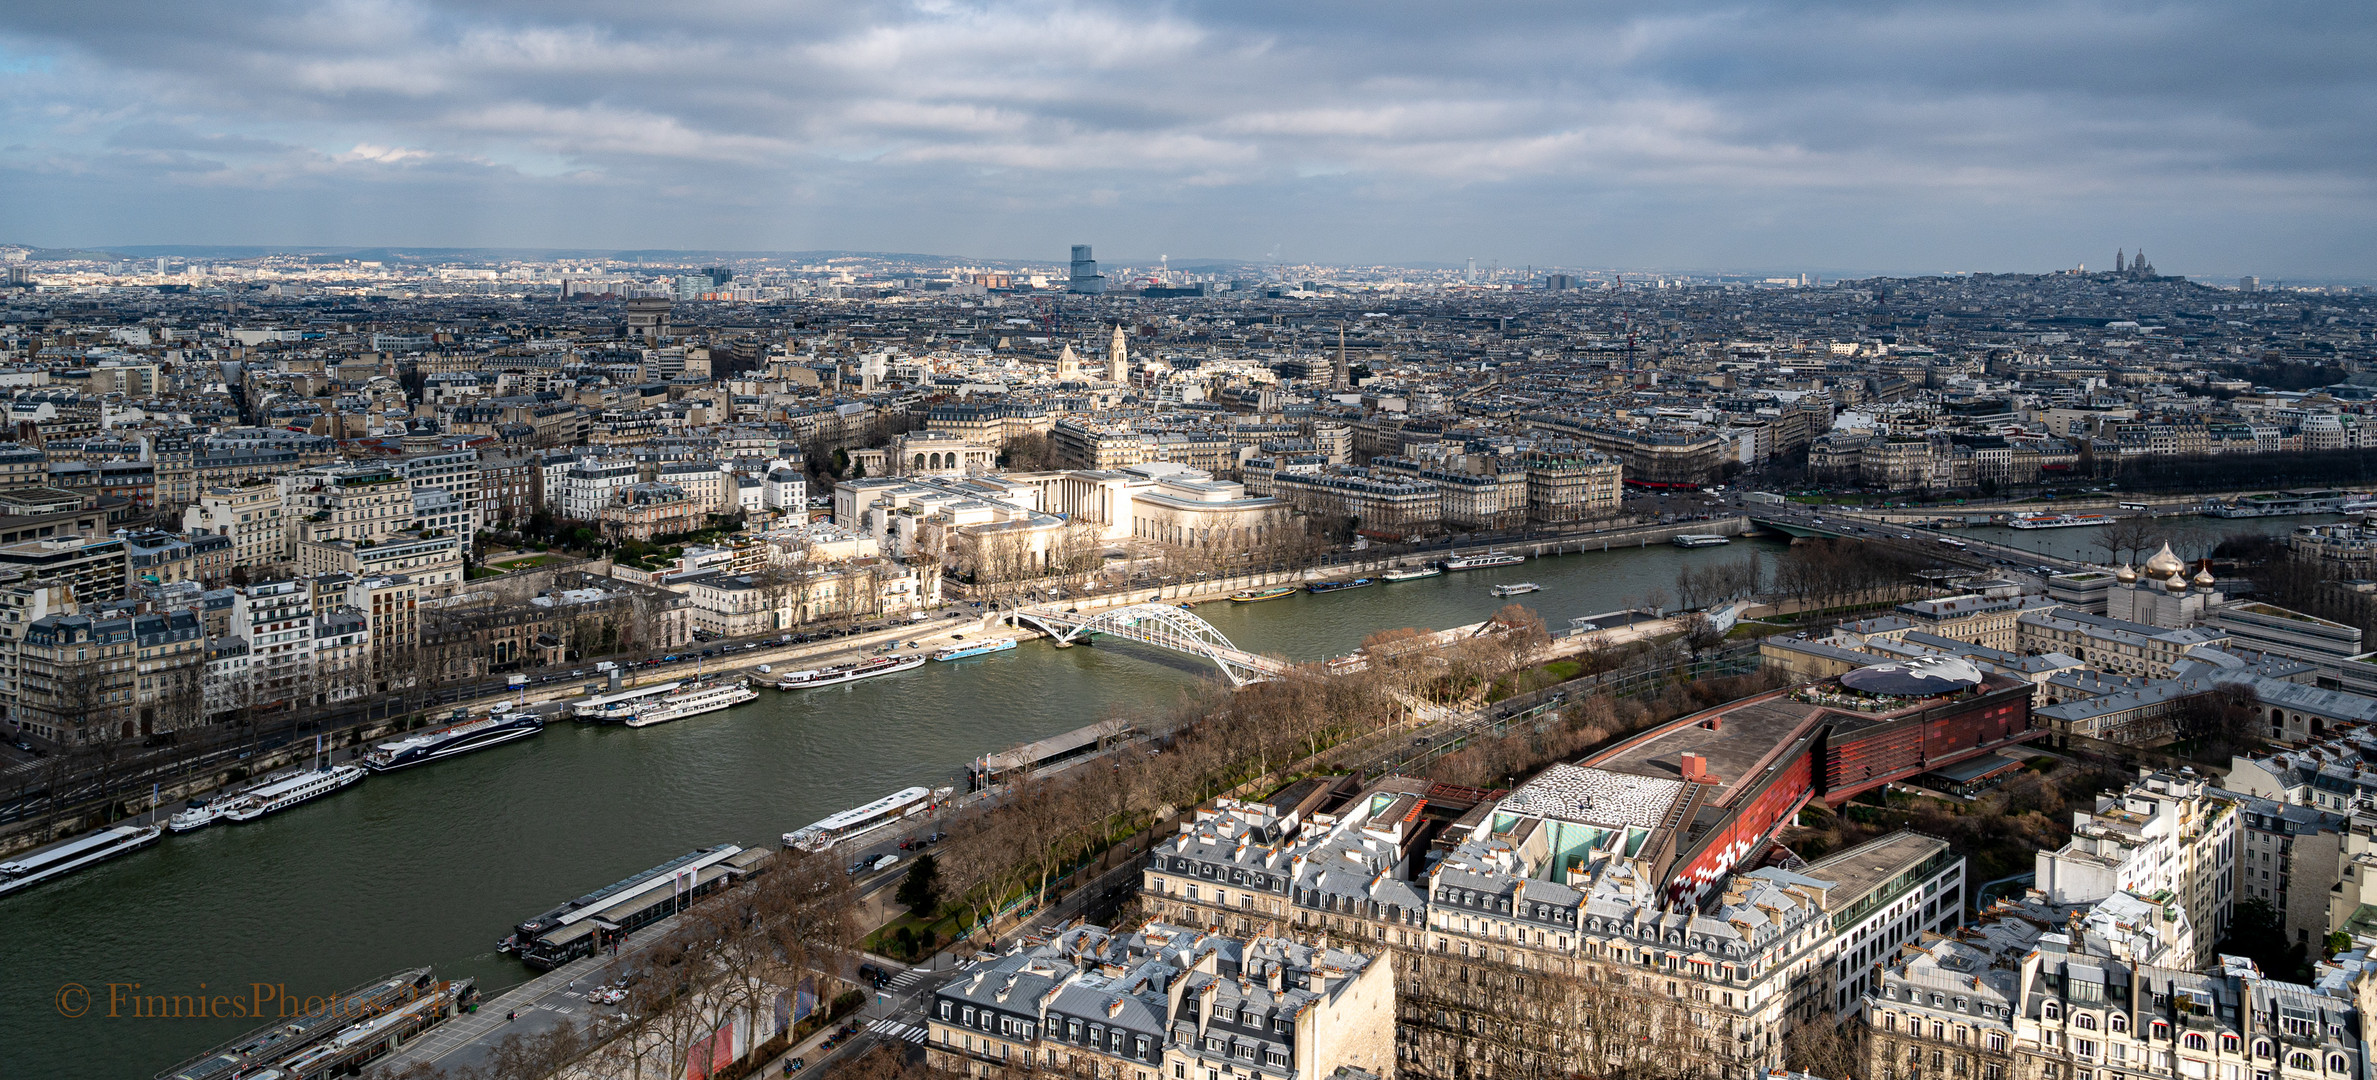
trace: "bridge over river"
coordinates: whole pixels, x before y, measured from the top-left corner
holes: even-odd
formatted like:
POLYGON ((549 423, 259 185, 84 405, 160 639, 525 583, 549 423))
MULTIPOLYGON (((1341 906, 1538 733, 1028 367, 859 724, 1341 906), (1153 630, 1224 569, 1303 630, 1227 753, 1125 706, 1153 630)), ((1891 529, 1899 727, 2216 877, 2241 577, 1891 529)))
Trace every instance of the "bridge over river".
POLYGON ((1962 530, 1943 530, 1920 525, 1895 523, 1882 518, 1845 511, 1837 507, 1814 508, 1788 503, 1749 506, 1747 516, 1755 525, 1797 538, 1830 537, 1869 541, 1921 542, 1934 549, 1940 561, 1996 570, 2012 570, 2037 575, 2042 567, 2061 574, 2097 568, 2084 561, 2056 556, 1983 539, 1962 530))
POLYGON ((1072 643, 1084 634, 1098 633, 1204 658, 1216 664, 1233 687, 1282 676, 1291 668, 1287 662, 1238 649, 1222 633, 1190 611, 1175 604, 1143 603, 1086 613, 1044 605, 1017 609, 1012 615, 1018 625, 1029 625, 1046 633, 1060 645, 1072 643))

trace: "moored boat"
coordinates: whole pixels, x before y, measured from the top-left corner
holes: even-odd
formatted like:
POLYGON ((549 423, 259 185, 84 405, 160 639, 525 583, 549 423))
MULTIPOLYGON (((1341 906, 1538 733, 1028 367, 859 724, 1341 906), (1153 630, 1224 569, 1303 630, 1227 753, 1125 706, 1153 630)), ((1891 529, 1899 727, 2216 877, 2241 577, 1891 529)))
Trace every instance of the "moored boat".
POLYGON ((920 786, 906 788, 874 801, 830 816, 802 829, 784 833, 782 840, 785 847, 814 852, 827 850, 841 839, 869 831, 885 823, 923 811, 931 806, 937 794, 930 789, 920 786))
POLYGON ((508 713, 412 734, 402 739, 380 744, 363 756, 361 763, 373 772, 385 772, 455 756, 540 733, 545 725, 543 719, 528 713, 508 713))
POLYGON ((1277 586, 1269 588, 1241 590, 1230 595, 1229 600, 1238 603, 1248 603, 1275 599, 1290 595, 1298 591, 1292 586, 1277 586))
POLYGON ((170 817, 166 827, 168 831, 177 835, 202 828, 220 819, 223 813, 206 800, 193 801, 170 817))
POLYGON ((367 774, 363 768, 349 763, 295 774, 248 790, 219 803, 223 816, 234 823, 251 822, 341 789, 362 779, 367 774))
POLYGON ((781 690, 810 689, 842 684, 921 667, 926 661, 922 655, 886 655, 841 665, 792 673, 775 684, 781 690))
POLYGON ((1458 557, 1446 560, 1443 564, 1443 568, 1448 571, 1457 571, 1515 565, 1525 562, 1527 557, 1498 551, 1492 551, 1483 554, 1458 557))
POLYGON ((2333 489, 2294 490, 2245 496, 2226 501, 2210 500, 2203 504, 2200 512, 2206 516, 2226 518, 2240 518, 2323 514, 2340 512, 2344 506, 2357 501, 2366 501, 2353 494, 2333 489))
POLYGON ((2096 526, 2109 525, 2116 520, 2115 516, 2103 514, 2080 514, 2065 513, 2050 515, 2025 515, 2012 518, 2006 523, 2012 528, 2029 530, 2096 526))
POLYGON ((1671 538, 1671 542, 1674 546, 1687 549, 1714 546, 1722 546, 1730 543, 1730 538, 1716 534, 1682 534, 1671 538))
POLYGON ((1380 575, 1381 579, 1388 582, 1398 582, 1440 576, 1444 572, 1441 568, 1433 566, 1397 568, 1384 571, 1380 575))
POLYGON ((741 677, 723 680, 697 682, 664 696, 649 700, 639 708, 634 716, 624 721, 626 727, 648 726, 725 709, 756 699, 759 695, 741 677))
POLYGON ((975 642, 954 644, 933 653, 931 659, 943 662, 1013 650, 1018 646, 1014 638, 1003 638, 975 642))
POLYGON ((143 827, 125 825, 107 828, 0 863, 0 896, 64 876, 75 871, 156 842, 163 833, 162 827, 152 825, 143 827))
POLYGON ((1309 594, 1323 594, 1366 587, 1376 584, 1376 579, 1365 577, 1342 581, 1316 582, 1307 584, 1304 588, 1309 594))

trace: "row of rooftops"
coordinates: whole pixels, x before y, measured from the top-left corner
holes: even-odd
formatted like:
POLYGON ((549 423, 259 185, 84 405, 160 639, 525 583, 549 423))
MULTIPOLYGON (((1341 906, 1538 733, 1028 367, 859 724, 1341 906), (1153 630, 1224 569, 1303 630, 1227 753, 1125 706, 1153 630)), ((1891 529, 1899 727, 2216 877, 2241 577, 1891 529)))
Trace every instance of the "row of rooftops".
POLYGON ((1292 1076, 1297 1030, 1317 1008, 1342 996, 1353 979, 1379 960, 1363 953, 1266 937, 1244 940, 1153 922, 1129 933, 1076 924, 1025 941, 1004 956, 978 962, 970 974, 936 991, 932 1017, 950 1023, 1062 1043, 1154 1064, 1161 1061, 1168 1047, 1196 1051, 1221 1042, 1219 1053, 1249 1063, 1249 1071, 1292 1076))
MULTIPOLYGON (((1928 934, 1881 962, 1879 988, 1868 1000, 1876 1007, 1910 1008, 2012 1033, 2019 1019, 2053 1024, 2085 1012, 2121 1013, 2143 1035, 2156 1023, 2299 1045, 2323 1042, 2354 1057, 2351 1075, 2358 1075, 2359 1023, 2348 982, 2362 971, 2366 959, 2353 954, 2320 964, 2315 985, 2265 978, 2250 959, 2221 955, 2217 969, 2191 970, 2143 962, 2128 954, 2135 912, 2111 910, 2106 903, 2051 905, 2035 890, 2027 896, 2002 898, 1952 935, 1928 934)), ((2138 898, 2115 894, 2134 905, 2138 898)))
MULTIPOLYGON (((1945 846, 1935 840, 1904 833, 1796 873, 1772 867, 1735 874, 1704 908, 1672 903, 1644 844, 1652 827, 1666 827, 1664 809, 1647 795, 1626 811, 1651 825, 1595 825, 1576 819, 1581 793, 1620 790, 1643 778, 1559 764, 1510 794, 1461 792, 1435 805, 1428 783, 1393 776, 1354 792, 1339 783, 1313 805, 1314 788, 1286 791, 1269 804, 1223 800, 1199 810, 1178 835, 1151 853, 1148 870, 1190 882, 1286 897, 1300 908, 1361 913, 1373 919, 1421 924, 1436 916, 1483 915, 1571 935, 1629 939, 1697 952, 1746 967, 1756 953, 1790 939, 1795 930, 1887 881, 1904 857, 1945 846)), ((1651 786, 1670 793, 1690 785, 1666 779, 1651 786)))

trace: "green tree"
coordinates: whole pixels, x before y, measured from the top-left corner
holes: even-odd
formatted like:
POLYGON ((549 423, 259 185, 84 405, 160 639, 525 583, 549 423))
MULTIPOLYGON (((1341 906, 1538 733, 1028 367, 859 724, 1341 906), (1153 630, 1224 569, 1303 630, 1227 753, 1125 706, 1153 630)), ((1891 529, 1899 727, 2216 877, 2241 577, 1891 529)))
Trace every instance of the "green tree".
POLYGON ((919 918, 930 918, 937 910, 940 903, 940 876, 936 857, 929 852, 918 856, 896 892, 895 899, 919 918))

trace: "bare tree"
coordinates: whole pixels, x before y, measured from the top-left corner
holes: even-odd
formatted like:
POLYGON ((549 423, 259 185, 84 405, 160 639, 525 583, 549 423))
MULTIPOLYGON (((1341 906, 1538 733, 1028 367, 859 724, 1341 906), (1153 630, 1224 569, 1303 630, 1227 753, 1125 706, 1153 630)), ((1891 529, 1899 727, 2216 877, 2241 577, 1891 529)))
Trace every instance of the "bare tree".
POLYGON ((2126 563, 2132 560, 2122 557, 2129 552, 2143 552, 2150 542, 2149 537, 2155 528, 2150 518, 2132 516, 2117 519, 2099 528, 2093 539, 2093 546, 2105 551, 2117 561, 2126 563))

